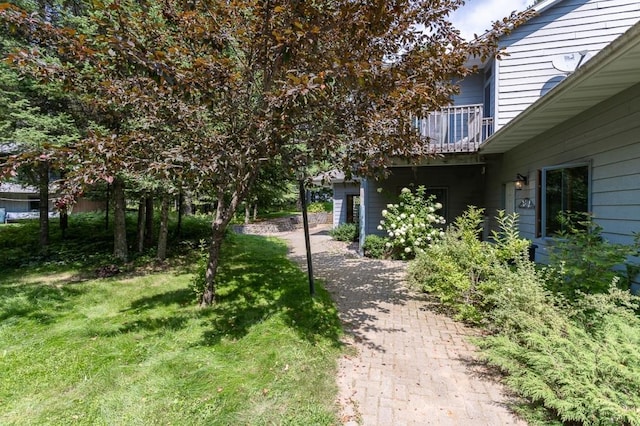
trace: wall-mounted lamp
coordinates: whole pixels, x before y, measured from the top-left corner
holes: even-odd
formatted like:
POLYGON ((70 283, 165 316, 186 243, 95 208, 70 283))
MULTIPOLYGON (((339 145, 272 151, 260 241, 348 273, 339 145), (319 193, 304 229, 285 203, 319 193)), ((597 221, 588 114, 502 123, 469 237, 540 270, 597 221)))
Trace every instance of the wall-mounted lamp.
POLYGON ((515 189, 520 190, 522 190, 524 186, 528 185, 528 178, 519 173, 518 173, 515 182, 514 180, 515 189))

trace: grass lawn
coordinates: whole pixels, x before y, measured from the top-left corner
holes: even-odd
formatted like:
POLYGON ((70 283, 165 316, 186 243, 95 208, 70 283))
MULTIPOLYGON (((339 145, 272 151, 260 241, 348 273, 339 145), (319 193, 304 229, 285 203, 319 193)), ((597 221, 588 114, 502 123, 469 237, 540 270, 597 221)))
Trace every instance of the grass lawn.
POLYGON ((286 246, 281 241, 259 237, 232 235, 224 248, 217 305, 209 309, 197 308, 190 284, 194 267, 177 266, 154 272, 141 268, 106 279, 96 279, 93 273, 78 270, 71 264, 37 270, 24 268, 1 273, 0 280, 0 424, 41 424, 142 425, 163 424, 190 425, 273 424, 316 425, 337 423, 335 376, 341 330, 335 307, 322 288, 314 300, 309 298, 305 275, 286 258, 286 246))

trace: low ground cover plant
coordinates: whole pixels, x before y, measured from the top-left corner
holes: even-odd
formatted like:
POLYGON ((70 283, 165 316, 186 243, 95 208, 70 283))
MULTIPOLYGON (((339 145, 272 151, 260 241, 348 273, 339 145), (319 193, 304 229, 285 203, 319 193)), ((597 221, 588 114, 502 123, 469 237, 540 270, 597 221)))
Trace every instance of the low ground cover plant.
POLYGON ((620 253, 634 247, 613 247, 601 237, 599 228, 587 223, 563 236, 556 246, 554 264, 548 268, 542 268, 529 261, 526 255, 528 242, 517 235, 517 216, 501 214, 498 219, 501 229, 493 234, 494 243, 478 241, 483 211, 471 208, 446 231, 442 240, 419 255, 409 268, 411 280, 433 294, 459 318, 484 327, 488 333, 477 340, 483 359, 506 373, 505 382, 525 399, 518 409, 531 424, 640 425, 640 364, 636 361, 640 355, 640 326, 638 297, 631 295, 626 284, 621 283, 620 253), (575 271, 570 275, 555 268, 578 268, 579 262, 586 262, 593 276, 588 280, 582 279, 583 271, 575 271))

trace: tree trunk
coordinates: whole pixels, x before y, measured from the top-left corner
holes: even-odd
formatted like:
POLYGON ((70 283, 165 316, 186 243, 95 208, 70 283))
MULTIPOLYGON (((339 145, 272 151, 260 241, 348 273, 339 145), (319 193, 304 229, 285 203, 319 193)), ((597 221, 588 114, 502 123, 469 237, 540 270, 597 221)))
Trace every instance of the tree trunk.
POLYGON ((205 288, 201 299, 200 306, 203 307, 209 306, 215 303, 216 284, 215 280, 219 263, 220 254, 220 250, 224 240, 225 232, 227 226, 235 212, 238 206, 238 197, 234 196, 232 201, 228 207, 224 199, 224 193, 218 193, 216 216, 212 224, 212 241, 209 250, 209 257, 205 277, 205 288))
POLYGON ((256 201, 253 206, 253 220, 255 221, 257 220, 258 210, 258 205, 256 201))
POLYGON ((249 224, 251 219, 250 208, 251 207, 249 203, 247 202, 245 202, 245 212, 244 223, 245 225, 249 224))
POLYGON ((138 253, 142 253, 144 250, 145 225, 145 215, 146 205, 144 197, 140 199, 138 207, 137 228, 137 249, 138 253))
POLYGON ((164 194, 162 198, 161 210, 160 225, 158 239, 157 256, 158 260, 162 261, 166 259, 167 251, 168 222, 169 214, 169 194, 164 194))
POLYGON ((183 215, 188 216, 193 214, 193 206, 192 208, 193 201, 191 193, 188 191, 185 193, 183 193, 183 198, 182 207, 183 215))
POLYGON ((152 194, 148 194, 145 200, 146 206, 145 231, 144 246, 148 248, 153 246, 153 224, 154 206, 152 194))
POLYGON ((224 238, 226 224, 224 225, 216 219, 212 227, 212 242, 209 249, 209 257, 205 277, 205 288, 201 300, 200 306, 203 307, 209 306, 215 303, 216 284, 215 280, 217 273, 217 269, 219 264, 220 252, 224 238))
POLYGON ((127 249, 126 230, 126 210, 124 185, 124 181, 117 177, 113 182, 114 212, 114 257, 126 262, 128 257, 127 249))
POLYGON ((44 255, 48 254, 49 238, 49 216, 48 212, 49 186, 49 163, 46 161, 41 161, 38 165, 39 204, 39 215, 40 233, 39 238, 41 253, 44 255))
POLYGON ((220 256, 220 252, 224 239, 226 229, 229 223, 236 212, 240 204, 249 192, 259 169, 254 169, 248 171, 245 175, 237 179, 238 186, 235 191, 231 196, 228 206, 225 201, 225 194, 224 190, 219 190, 217 196, 217 203, 216 216, 212 224, 212 241, 209 250, 209 257, 205 277, 205 287, 200 302, 201 307, 209 306, 215 303, 216 287, 216 279, 220 256))
POLYGON ((177 208, 178 216, 178 220, 176 232, 178 239, 180 239, 182 234, 182 229, 183 209, 183 205, 184 199, 183 192, 184 191, 180 190, 178 198, 177 208))
POLYGON ((63 240, 64 239, 66 239, 66 231, 68 228, 68 211, 66 207, 64 207, 60 209, 60 227, 63 240))

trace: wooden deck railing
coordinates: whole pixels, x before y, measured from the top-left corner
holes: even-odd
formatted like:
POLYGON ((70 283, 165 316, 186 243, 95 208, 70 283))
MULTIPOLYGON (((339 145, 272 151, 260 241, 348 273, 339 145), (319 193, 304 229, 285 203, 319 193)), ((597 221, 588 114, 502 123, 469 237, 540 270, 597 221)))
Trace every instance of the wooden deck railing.
POLYGON ((493 119, 489 117, 483 117, 483 106, 479 104, 447 107, 439 111, 432 112, 423 117, 414 117, 414 125, 422 137, 428 140, 428 151, 435 153, 465 153, 476 152, 480 144, 493 133, 493 119))

